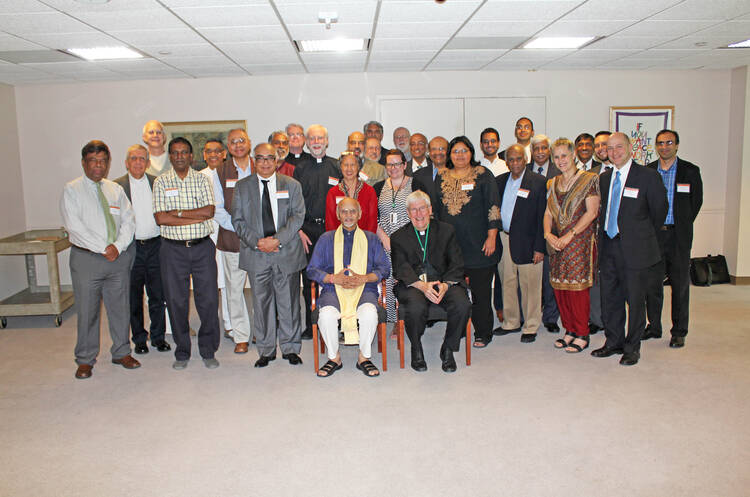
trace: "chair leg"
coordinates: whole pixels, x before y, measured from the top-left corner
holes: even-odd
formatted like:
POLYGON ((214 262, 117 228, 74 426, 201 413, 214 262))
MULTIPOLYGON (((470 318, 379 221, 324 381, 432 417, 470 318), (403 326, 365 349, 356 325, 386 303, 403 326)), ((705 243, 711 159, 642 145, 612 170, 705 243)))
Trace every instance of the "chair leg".
POLYGON ((316 374, 319 369, 319 339, 318 328, 317 324, 312 324, 312 331, 313 335, 312 339, 314 350, 314 366, 316 374))
POLYGON ((381 326, 383 326, 383 323, 379 323, 377 327, 377 338, 378 336, 377 343, 378 353, 383 353, 382 340, 383 332, 381 326))
POLYGON ((472 347, 471 338, 471 319, 469 319, 467 323, 466 332, 466 365, 469 366, 471 365, 471 351, 472 347))
POLYGON ((405 365, 404 336, 404 320, 399 320, 397 324, 398 324, 398 328, 397 342, 399 350, 400 362, 400 368, 404 369, 405 365))
POLYGON ((387 328, 385 323, 381 323, 378 325, 379 333, 378 331, 379 339, 379 350, 382 344, 381 354, 382 356, 382 367, 383 371, 387 371, 388 367, 387 366, 387 328))
POLYGON ((319 341, 321 353, 325 354, 326 352, 326 346, 324 341, 322 335, 320 335, 319 341))

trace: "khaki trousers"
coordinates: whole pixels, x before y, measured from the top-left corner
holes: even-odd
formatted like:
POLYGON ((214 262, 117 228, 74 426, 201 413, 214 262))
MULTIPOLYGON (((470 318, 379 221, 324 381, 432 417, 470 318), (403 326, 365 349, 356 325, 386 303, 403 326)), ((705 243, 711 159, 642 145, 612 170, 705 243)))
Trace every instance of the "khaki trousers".
POLYGON ((536 333, 541 323, 542 313, 541 297, 542 287, 543 263, 518 265, 513 262, 510 248, 509 235, 502 231, 500 235, 504 250, 500 263, 501 267, 503 296, 503 310, 504 320, 502 324, 503 329, 510 330, 519 328, 521 316, 520 311, 523 310, 524 322, 522 333, 527 334, 536 333), (519 307, 517 288, 521 289, 521 307, 519 307))

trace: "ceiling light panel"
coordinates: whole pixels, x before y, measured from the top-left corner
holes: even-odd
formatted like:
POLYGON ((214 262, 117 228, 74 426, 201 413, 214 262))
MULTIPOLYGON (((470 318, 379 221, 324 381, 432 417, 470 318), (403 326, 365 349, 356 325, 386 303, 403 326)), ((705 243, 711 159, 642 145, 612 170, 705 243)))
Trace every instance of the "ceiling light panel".
POLYGON ((572 49, 579 48, 591 42, 594 38, 593 36, 569 36, 565 37, 561 36, 539 36, 525 43, 522 48, 527 49, 572 49))
POLYGON ((528 2, 520 1, 490 1, 484 4, 474 16, 471 21, 501 21, 524 20, 532 19, 539 20, 555 20, 581 3, 579 0, 569 1, 528 2))
POLYGON ((390 50, 436 50, 442 47, 448 39, 448 37, 434 38, 380 38, 377 36, 371 43, 371 50, 375 49, 390 50))
POLYGON ((750 48, 750 39, 746 40, 729 44, 728 43, 728 48, 750 48))
POLYGON ((570 49, 565 50, 553 49, 515 49, 507 52, 499 59, 508 62, 519 62, 530 61, 535 63, 538 62, 547 62, 573 53, 576 50, 570 49))
POLYGON ((81 48, 69 48, 67 51, 81 58, 92 61, 97 60, 135 59, 143 58, 143 55, 127 47, 121 46, 111 46, 107 47, 81 48))
POLYGON ((616 35, 597 40, 585 48, 608 49, 646 49, 660 45, 673 39, 673 37, 669 37, 625 36, 616 35))
POLYGON ((451 1, 440 4, 436 2, 413 2, 395 1, 382 4, 378 21, 386 23, 389 22, 448 22, 467 18, 481 3, 481 1, 474 0, 470 1, 451 1))
POLYGON ((232 6, 219 9, 212 7, 186 8, 175 9, 176 14, 196 28, 217 27, 229 27, 248 26, 279 25, 278 18, 270 5, 245 5, 241 6, 232 6))

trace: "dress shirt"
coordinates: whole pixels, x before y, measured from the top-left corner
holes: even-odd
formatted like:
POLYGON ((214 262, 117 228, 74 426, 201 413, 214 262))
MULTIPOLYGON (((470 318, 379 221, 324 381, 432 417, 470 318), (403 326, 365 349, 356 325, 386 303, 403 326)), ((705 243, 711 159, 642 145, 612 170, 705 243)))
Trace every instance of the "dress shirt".
POLYGON ((428 166, 429 164, 427 160, 427 159, 426 155, 425 157, 421 163, 417 162, 417 160, 415 159, 411 159, 412 163, 412 172, 416 172, 418 170, 428 166))
POLYGON ((171 163, 168 160, 168 153, 166 152, 163 154, 158 156, 156 155, 150 155, 150 164, 146 171, 146 173, 150 174, 157 177, 172 169, 171 163))
MULTIPOLYGON (((620 174, 620 200, 624 191, 626 182, 630 167, 632 163, 632 159, 631 159, 619 170, 620 174)), ((609 211, 611 203, 612 197, 611 195, 608 195, 608 199, 607 210, 605 218, 605 223, 604 230, 606 233, 609 217, 609 211)), ((608 191, 611 193, 613 184, 618 170, 616 167, 613 167, 608 191)))
MULTIPOLYGON (((221 197, 223 202, 223 195, 222 191, 216 170, 209 167, 200 170, 200 173, 205 175, 210 180, 213 187, 214 195, 214 199, 221 197)), ((215 216, 212 218, 213 231, 211 235, 212 241, 216 244, 218 240, 219 225, 215 216)), ((216 207, 215 209, 215 214, 216 216, 216 207)))
POLYGON ((592 168, 593 164, 593 155, 592 158, 587 161, 586 163, 582 163, 576 156, 576 162, 581 165, 582 170, 587 171, 588 171, 592 168))
POLYGON ((509 171, 505 161, 501 159, 496 155, 494 160, 491 163, 487 158, 483 157, 480 162, 483 166, 489 170, 496 177, 504 173, 509 171))
POLYGON ((502 230, 507 233, 510 233, 511 222, 519 189, 525 172, 525 167, 520 176, 516 179, 514 179, 512 173, 508 177, 502 200, 501 209, 502 230))
MULTIPOLYGON (((103 210, 98 195, 96 183, 85 176, 81 176, 65 185, 62 198, 60 204, 60 208, 64 224, 72 244, 84 249, 103 254, 107 246, 107 227, 103 210)), ((113 244, 120 253, 124 252, 132 242, 135 230, 135 216, 130 203, 122 187, 114 182, 103 178, 101 182, 102 191, 110 207, 110 212, 114 218, 117 236, 113 244)))
MULTIPOLYGON (((188 172, 185 178, 181 179, 172 169, 155 180, 153 191, 153 213, 176 210, 190 210, 204 207, 208 205, 214 205, 214 198, 212 185, 208 177, 188 167, 188 172)), ((160 226, 162 237, 174 240, 187 240, 204 238, 212 233, 213 229, 212 219, 208 219, 201 222, 180 226, 172 226, 164 225, 160 226)))
MULTIPOLYGON (((223 189, 218 176, 218 173, 214 172, 213 179, 213 186, 215 201, 215 214, 214 218, 221 227, 229 231, 233 232, 235 231, 231 221, 231 216, 226 209, 224 204, 223 189)), ((248 167, 244 170, 238 166, 234 158, 231 159, 237 171, 238 175, 237 181, 249 177, 252 173, 250 163, 248 163, 248 167)))
POLYGON ((612 169, 615 167, 610 163, 603 163, 602 162, 601 167, 599 170, 599 175, 603 174, 605 172, 610 169, 612 169))
POLYGON ((668 202, 668 210, 666 218, 664 222, 665 225, 674 225, 673 204, 676 177, 677 163, 677 157, 675 156, 671 165, 667 170, 662 169, 660 160, 658 164, 657 169, 661 175, 666 190, 668 202))
POLYGON ((276 228, 278 225, 278 208, 276 184, 276 174, 272 174, 272 176, 268 178, 263 178, 258 174, 259 195, 259 199, 261 199, 261 210, 262 208, 262 201, 264 190, 263 181, 268 181, 269 198, 271 206, 274 225, 276 228))
POLYGON ((160 236, 160 230, 155 221, 152 208, 152 190, 145 173, 140 179, 136 179, 128 173, 131 194, 132 206, 135 216, 135 240, 145 240, 160 236))
POLYGON ((542 165, 536 164, 538 163, 533 163, 532 167, 532 171, 545 177, 546 178, 549 167, 549 160, 542 165), (542 170, 540 172, 539 169, 541 166, 542 170))

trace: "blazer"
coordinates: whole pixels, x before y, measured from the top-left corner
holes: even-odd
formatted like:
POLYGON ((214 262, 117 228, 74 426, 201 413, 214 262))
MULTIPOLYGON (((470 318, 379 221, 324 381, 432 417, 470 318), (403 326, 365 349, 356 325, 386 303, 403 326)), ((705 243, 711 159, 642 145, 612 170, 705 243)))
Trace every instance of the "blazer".
MULTIPOLYGON (((407 159, 407 166, 405 172, 406 175, 412 176, 416 173, 413 169, 413 159, 409 159, 408 161, 407 159)), ((418 170, 417 171, 424 169, 431 169, 432 165, 432 160, 428 157, 426 157, 427 166, 422 168, 418 170)))
MULTIPOLYGON (((693 224, 700 210, 703 200, 703 186, 699 167, 677 157, 677 166, 675 182, 675 188, 673 194, 673 212, 675 231, 677 242, 680 249, 689 252, 692 246, 693 234, 693 224), (678 185, 689 185, 687 192, 676 190, 678 185)), ((647 167, 657 170, 659 160, 650 163, 647 167)), ((684 186, 680 189, 684 190, 684 186)))
MULTIPOLYGON (((452 225, 433 219, 429 223, 429 234, 427 238, 427 258, 439 276, 441 282, 449 281, 461 283, 464 281, 464 270, 462 253, 457 241, 455 231, 452 225)), ((423 253, 412 223, 408 223, 391 235, 391 254, 393 277, 401 284, 410 285, 419 279, 419 275, 424 271, 422 261, 423 253)))
MULTIPOLYGON (((561 174, 561 172, 554 163, 551 158, 548 161, 548 165, 545 177, 547 180, 552 178, 561 174)), ((533 172, 537 174, 535 170, 535 164, 533 161, 526 165, 528 171, 533 172)))
MULTIPOLYGON (((113 180, 123 188, 128 199, 132 204, 130 184, 128 172, 122 176, 113 180)), ((148 173, 145 173, 152 191, 153 189, 153 184, 156 177, 148 173)))
POLYGON ((262 208, 258 174, 254 173, 236 183, 231 210, 232 224, 240 240, 239 267, 249 272, 256 271, 275 265, 286 275, 303 269, 307 262, 298 232, 304 220, 305 206, 300 183, 291 177, 276 173, 276 184, 277 192, 286 190, 289 198, 277 198, 277 233, 273 236, 280 241, 279 252, 265 253, 257 249, 257 243, 264 235, 262 221, 262 208))
MULTIPOLYGON (((519 265, 533 263, 533 256, 534 252, 546 253, 546 246, 543 234, 543 219, 547 203, 546 192, 546 181, 545 176, 526 170, 522 178, 520 188, 528 191, 527 198, 517 196, 511 220, 509 235, 510 252, 513 262, 519 265)), ((506 172, 496 178, 500 198, 501 208, 507 181, 512 173, 506 172)))
POLYGON ((433 178, 433 166, 431 163, 430 167, 424 167, 415 172, 413 176, 414 180, 413 190, 419 189, 429 196, 433 207, 438 203, 438 196, 435 181, 433 178))
MULTIPOLYGON (((657 237, 657 232, 663 224, 666 217, 668 206, 666 191, 659 173, 632 161, 624 188, 632 188, 638 191, 635 198, 622 195, 618 215, 618 227, 621 240, 625 265, 632 269, 641 269, 652 266, 661 260, 661 253, 657 237)), ((599 176, 601 193, 600 224, 600 237, 608 236, 604 233, 610 190, 610 182, 614 169, 610 169, 599 176)))

